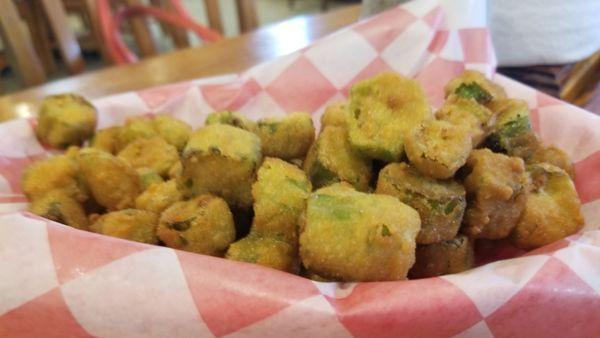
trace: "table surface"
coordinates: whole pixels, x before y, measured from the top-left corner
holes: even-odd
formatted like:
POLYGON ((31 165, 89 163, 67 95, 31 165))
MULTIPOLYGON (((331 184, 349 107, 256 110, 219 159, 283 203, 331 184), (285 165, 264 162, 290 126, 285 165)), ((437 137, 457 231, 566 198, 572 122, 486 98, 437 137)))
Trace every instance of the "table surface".
POLYGON ((133 64, 109 67, 99 70, 59 80, 0 97, 0 122, 18 117, 27 117, 35 114, 42 98, 48 95, 66 92, 76 93, 92 99, 116 93, 140 89, 157 85, 241 71, 254 65, 295 51, 305 47, 315 40, 331 33, 356 21, 360 14, 360 5, 353 5, 321 14, 300 16, 265 27, 250 33, 204 46, 180 50, 146 59, 133 64))

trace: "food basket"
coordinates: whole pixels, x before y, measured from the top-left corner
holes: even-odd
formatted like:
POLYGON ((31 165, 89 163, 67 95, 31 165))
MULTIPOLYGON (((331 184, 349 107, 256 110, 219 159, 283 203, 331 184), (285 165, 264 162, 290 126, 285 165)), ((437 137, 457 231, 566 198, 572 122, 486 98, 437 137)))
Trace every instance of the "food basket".
POLYGON ((369 283, 323 283, 258 266, 117 239, 78 230, 26 213, 27 201, 20 188, 20 176, 24 166, 53 152, 39 144, 34 134, 35 119, 19 119, 0 124, 0 336, 5 337, 222 337, 426 337, 467 336, 590 337, 600 334, 600 118, 592 114, 497 74, 493 45, 486 27, 485 1, 430 1, 414 1, 360 22, 327 37, 298 52, 258 65, 240 74, 195 80, 109 96, 93 101, 99 111, 98 128, 121 124, 130 116, 150 114, 171 114, 198 128, 210 112, 223 109, 236 110, 254 119, 297 111, 310 112, 318 129, 319 117, 328 104, 346 98, 349 86, 357 81, 390 69, 421 81, 434 108, 443 102, 443 84, 466 69, 480 70, 505 87, 510 96, 526 100, 530 104, 533 127, 544 142, 564 148, 574 163, 577 187, 586 224, 579 233, 529 253, 498 249, 493 258, 503 258, 463 273, 419 280, 369 283))

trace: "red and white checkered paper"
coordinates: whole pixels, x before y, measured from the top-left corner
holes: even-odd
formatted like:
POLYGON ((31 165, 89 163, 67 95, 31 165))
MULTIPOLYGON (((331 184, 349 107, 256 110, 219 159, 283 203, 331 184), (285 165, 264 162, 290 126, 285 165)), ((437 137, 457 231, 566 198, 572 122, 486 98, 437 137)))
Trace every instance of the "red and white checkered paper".
MULTIPOLYGON (((321 283, 258 266, 106 237, 65 226, 28 214, 19 182, 23 167, 50 154, 34 137, 32 120, 15 120, 0 125, 0 337, 224 337, 427 337, 432 336, 491 337, 591 337, 600 334, 600 118, 496 74, 495 78, 512 96, 525 99, 531 104, 533 125, 543 140, 565 149, 575 163, 576 186, 583 203, 586 227, 578 234, 516 258, 497 261, 463 273, 436 278, 408 281, 352 284, 321 283)), ((492 75, 495 68, 494 52, 485 23, 484 1, 431 1, 415 1, 339 31, 296 53, 256 66, 241 74, 180 83, 107 97, 94 102, 100 110, 99 128, 122 123, 128 116, 148 114, 171 114, 199 127, 209 112, 221 109, 237 110, 255 119, 300 110, 312 113, 317 125, 322 110, 331 102, 345 98, 352 83, 390 69, 420 80, 435 107, 442 103, 442 85, 465 69, 477 69, 492 75)))

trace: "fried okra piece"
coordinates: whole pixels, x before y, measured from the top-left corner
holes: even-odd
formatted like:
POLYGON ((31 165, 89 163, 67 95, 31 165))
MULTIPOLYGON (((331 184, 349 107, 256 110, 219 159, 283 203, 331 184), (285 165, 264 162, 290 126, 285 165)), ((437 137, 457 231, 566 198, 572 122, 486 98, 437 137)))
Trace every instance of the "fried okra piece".
POLYGON ((158 236, 168 247, 209 255, 220 256, 224 254, 229 245, 235 240, 235 227, 232 214, 226 202, 222 199, 213 195, 205 194, 190 200, 177 202, 166 209, 161 215, 158 228, 158 236))
POLYGON ((154 137, 150 138, 146 138, 138 139, 130 143, 123 149, 119 152, 117 156, 125 161, 134 168, 149 168, 154 170, 163 177, 167 177, 169 170, 179 159, 179 154, 175 146, 168 143, 163 139, 159 137, 154 137))
POLYGON ((261 140, 262 148, 262 152, 264 156, 276 157, 286 160, 304 157, 315 138, 315 131, 310 114, 296 112, 288 115, 282 118, 266 118, 258 121, 257 134, 261 140))
POLYGON ((446 100, 443 106, 435 113, 438 120, 446 121, 460 127, 466 128, 471 136, 472 143, 473 147, 477 147, 486 137, 492 129, 495 121, 495 117, 493 112, 484 106, 477 103, 476 101, 454 96, 446 100))
POLYGON ((515 226, 525 206, 525 186, 527 182, 523 160, 517 157, 510 157, 503 154, 492 153, 488 148, 473 151, 467 162, 467 168, 470 172, 464 181, 468 204, 465 214, 462 231, 469 236, 473 238, 501 239, 507 237, 515 226))
POLYGON ((344 181, 353 185, 357 190, 364 191, 368 190, 371 177, 371 160, 364 158, 352 148, 348 140, 347 132, 344 127, 336 126, 327 126, 319 135, 317 139, 311 147, 304 162, 303 167, 315 188, 320 188, 338 182, 344 181))
POLYGON ((181 192, 177 188, 175 180, 171 180, 153 184, 135 199, 135 207, 138 209, 151 211, 159 214, 168 207, 177 202, 183 199, 181 192))
POLYGON ((93 134, 97 122, 96 111, 95 107, 81 96, 73 94, 61 94, 46 97, 42 103, 38 118, 38 124, 35 131, 38 138, 43 142, 58 148, 66 148, 70 145, 80 145, 93 134))
POLYGON ((152 120, 146 117, 140 116, 128 118, 123 126, 119 129, 117 147, 117 152, 123 149, 130 143, 138 139, 150 138, 158 136, 153 124, 152 120))
POLYGON ((524 100, 506 99, 495 105, 502 107, 496 108, 497 114, 496 122, 491 133, 486 140, 486 145, 495 152, 500 152, 508 154, 510 156, 517 156, 525 159, 531 156, 538 147, 539 142, 531 127, 529 109, 528 105, 524 100))
POLYGON ((464 165, 472 149, 471 136, 466 128, 452 124, 448 122, 439 120, 430 120, 417 127, 407 139, 405 148, 407 156, 413 166, 421 172, 434 178, 445 179, 452 177, 460 167, 464 165))
POLYGON ((404 140, 415 127, 431 117, 430 108, 422 88, 418 82, 393 73, 385 73, 357 83, 350 89, 349 102, 347 112, 347 122, 350 144, 364 156, 388 162, 399 161, 404 151, 404 140))
POLYGON ((529 164, 535 164, 546 163, 551 164, 560 168, 567 172, 573 180, 575 176, 573 165, 567 154, 559 148, 552 146, 541 146, 525 161, 529 164))
POLYGON ((547 163, 528 165, 528 172, 531 177, 530 193, 526 196, 525 208, 523 213, 512 233, 510 238, 513 245, 523 249, 533 249, 546 245, 577 232, 582 226, 584 222, 580 209, 581 204, 573 183, 568 174, 558 167, 547 163))
POLYGON ((207 126, 194 132, 191 137, 182 155, 182 165, 183 169, 181 175, 177 180, 179 188, 187 198, 205 193, 212 193, 224 198, 230 205, 245 209, 249 208, 252 204, 251 186, 258 168, 262 160, 260 139, 254 134, 244 130, 227 125, 216 124, 207 126))
POLYGON ((150 211, 133 209, 127 209, 110 212, 99 217, 90 227, 91 231, 110 236, 144 243, 153 244, 158 243, 157 233, 158 215, 150 211))
POLYGON ((142 168, 135 169, 139 176, 144 190, 148 189, 152 184, 164 182, 163 178, 156 172, 156 170, 150 168, 142 167, 142 168))
POLYGON ((254 235, 250 235, 231 244, 224 258, 232 260, 256 264, 292 273, 297 273, 298 269, 298 261, 296 257, 296 251, 293 246, 285 242, 269 237, 263 237, 254 235))
POLYGON ((473 241, 463 235, 456 236, 456 238, 438 243, 426 245, 418 245, 416 251, 416 262, 409 272, 409 278, 423 278, 432 277, 449 274, 458 273, 472 268, 474 264, 474 256, 473 241))
POLYGON ((77 157, 77 162, 83 177, 89 188, 95 200, 102 206, 106 208, 110 211, 125 209, 133 207, 135 199, 142 192, 143 188, 139 175, 135 170, 123 160, 106 152, 90 148, 85 148, 80 151, 77 157))
POLYGON ((80 229, 87 230, 88 226, 88 220, 82 205, 79 203, 71 196, 63 190, 54 190, 49 192, 42 197, 38 199, 33 200, 29 207, 29 211, 42 217, 80 229))
POLYGON ((466 70, 459 76, 448 82, 444 88, 446 98, 453 95, 468 99, 472 99, 480 104, 487 104, 497 100, 506 98, 506 93, 502 87, 487 79, 481 72, 470 70, 466 70))
POLYGON ((89 195, 87 187, 79 174, 77 163, 69 157, 65 155, 60 155, 35 162, 29 165, 24 171, 22 178, 22 189, 29 200, 32 201, 42 197, 49 192, 55 190, 62 190, 77 201, 82 202, 88 199, 89 195))
POLYGON ((169 170, 168 174, 170 179, 176 179, 181 175, 182 171, 182 165, 181 161, 177 161, 169 170))
POLYGON ((192 127, 183 121, 177 119, 166 115, 160 115, 153 119, 152 122, 154 128, 157 134, 169 144, 174 146, 180 153, 183 150, 192 132, 192 127))
POLYGON ((383 281, 404 279, 409 269, 414 264, 415 240, 420 228, 420 220, 418 212, 392 196, 362 193, 355 190, 348 184, 339 183, 318 190, 311 195, 308 201, 306 214, 300 236, 300 255, 303 265, 308 269, 325 278, 340 281, 383 281))
POLYGON ((466 205, 466 194, 464 188, 454 180, 437 180, 423 175, 405 163, 394 163, 386 166, 380 171, 377 186, 376 193, 391 195, 418 211, 421 219, 421 228, 417 238, 417 244, 430 244, 452 239, 456 236, 460 227, 466 205))
POLYGON ((254 217, 251 232, 260 236, 273 238, 290 244, 293 248, 297 248, 298 233, 298 219, 305 210, 306 206, 306 201, 312 190, 311 184, 306 175, 301 169, 280 159, 266 157, 257 174, 257 179, 252 188, 252 193, 254 200, 254 217))
POLYGON ((321 124, 321 131, 327 126, 335 126, 346 127, 346 121, 347 115, 346 111, 347 107, 346 103, 341 102, 337 102, 328 106, 325 110, 320 120, 321 124))
POLYGON ((258 129, 257 123, 249 119, 243 115, 236 112, 226 111, 220 111, 218 112, 214 112, 208 115, 205 121, 205 125, 222 124, 230 125, 253 133, 256 133, 258 129))
POLYGON ((119 133, 120 127, 111 127, 104 129, 98 130, 90 140, 90 147, 105 151, 112 154, 116 154, 117 152, 119 140, 119 133))

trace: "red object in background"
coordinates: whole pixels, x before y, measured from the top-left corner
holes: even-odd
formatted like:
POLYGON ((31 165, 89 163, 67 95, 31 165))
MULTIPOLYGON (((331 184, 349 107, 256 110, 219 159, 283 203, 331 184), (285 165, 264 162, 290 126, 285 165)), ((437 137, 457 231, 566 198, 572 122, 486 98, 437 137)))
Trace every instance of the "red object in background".
POLYGON ((110 4, 110 0, 97 0, 97 10, 101 27, 102 34, 105 40, 107 52, 112 61, 116 64, 132 63, 138 61, 138 57, 129 49, 122 39, 120 32, 121 23, 127 18, 131 16, 151 16, 158 20, 172 25, 190 30, 203 40, 209 42, 218 41, 224 37, 218 32, 195 22, 193 18, 188 14, 180 0, 170 0, 175 12, 171 12, 155 7, 136 5, 123 6, 113 15, 110 4))

